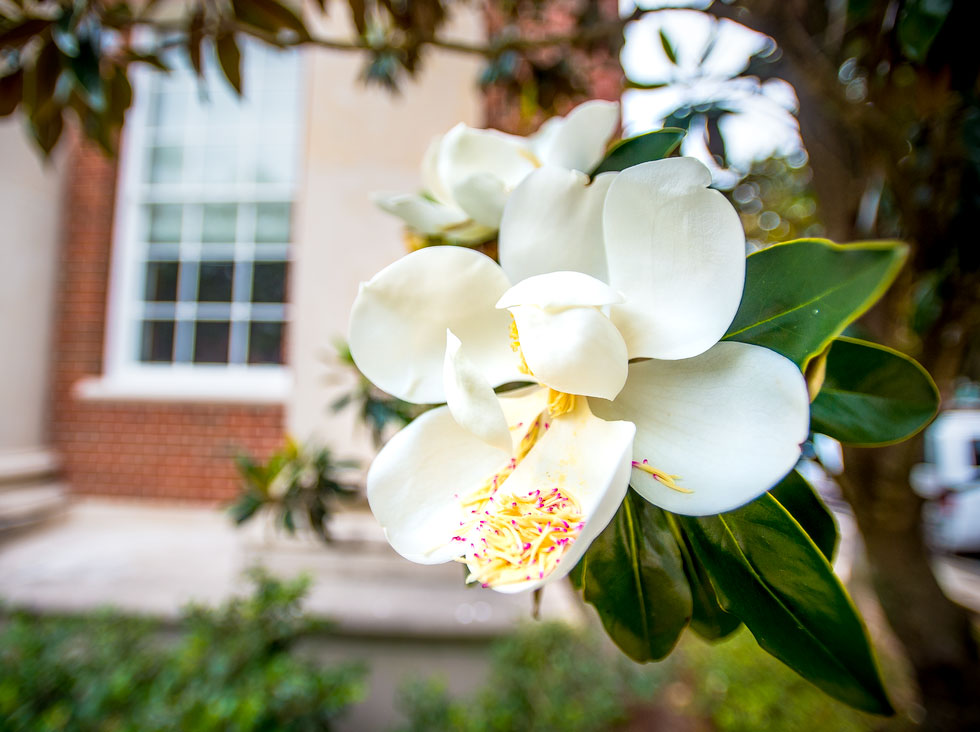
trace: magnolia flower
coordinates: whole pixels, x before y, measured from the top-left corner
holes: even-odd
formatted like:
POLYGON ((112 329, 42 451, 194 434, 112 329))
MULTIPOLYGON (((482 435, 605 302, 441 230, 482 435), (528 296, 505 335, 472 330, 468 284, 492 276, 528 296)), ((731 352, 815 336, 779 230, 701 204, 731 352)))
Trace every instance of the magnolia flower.
POLYGON ((737 214, 710 184, 709 171, 695 160, 680 158, 653 162, 590 179, 574 171, 546 166, 528 176, 510 196, 500 227, 500 265, 472 249, 433 246, 407 255, 362 285, 352 311, 349 348, 359 368, 379 387, 403 399, 420 403, 447 402, 409 425, 385 446, 368 472, 368 500, 395 550, 421 564, 460 560, 470 568, 470 580, 507 592, 530 589, 567 574, 615 513, 630 483, 649 502, 675 513, 705 516, 730 510, 764 493, 795 465, 808 429, 808 398, 804 378, 793 363, 765 347, 720 341, 738 309, 744 281, 744 237, 737 214), (518 380, 533 386, 497 397, 493 387, 518 380))
POLYGON ((473 129, 461 123, 445 134, 434 139, 424 157, 422 167, 423 194, 376 194, 375 201, 381 208, 403 219, 412 230, 423 235, 437 235, 457 242, 474 243, 490 239, 498 229, 505 204, 511 192, 532 171, 543 165, 552 165, 589 173, 602 160, 606 144, 618 125, 619 105, 613 102, 591 101, 578 106, 563 118, 552 118, 535 134, 525 138, 489 129, 473 129))

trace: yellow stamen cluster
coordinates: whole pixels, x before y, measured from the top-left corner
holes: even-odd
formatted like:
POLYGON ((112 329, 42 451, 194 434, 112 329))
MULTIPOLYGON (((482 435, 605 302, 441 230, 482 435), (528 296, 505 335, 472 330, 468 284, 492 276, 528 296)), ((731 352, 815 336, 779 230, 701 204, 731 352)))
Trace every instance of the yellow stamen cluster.
POLYGON ((659 470, 648 464, 647 459, 641 462, 635 461, 631 462, 633 467, 649 474, 656 480, 666 487, 679 492, 689 494, 695 491, 679 486, 676 482, 681 476, 675 475, 667 474, 659 470))
POLYGON ((533 375, 527 364, 521 349, 518 328, 515 320, 512 315, 509 332, 511 350, 517 354, 520 359, 520 363, 518 369, 524 374, 529 375, 533 375))
POLYGON ((549 388, 548 393, 548 412, 553 417, 558 417, 573 411, 576 405, 576 397, 575 395, 562 392, 549 388))
POLYGON ((481 491, 464 505, 469 508, 471 519, 463 525, 455 540, 469 544, 467 554, 458 560, 466 564, 470 571, 467 582, 479 582, 484 588, 541 579, 557 569, 563 556, 584 525, 581 509, 575 499, 554 487, 549 493, 536 490, 525 496, 518 496, 500 491, 481 491))

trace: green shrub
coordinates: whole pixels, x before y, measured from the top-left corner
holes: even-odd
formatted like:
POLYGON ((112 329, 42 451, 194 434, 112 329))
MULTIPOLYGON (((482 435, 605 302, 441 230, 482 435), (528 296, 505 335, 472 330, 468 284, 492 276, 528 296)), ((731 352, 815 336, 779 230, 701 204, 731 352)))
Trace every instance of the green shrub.
POLYGON ((31 732, 58 730, 77 732, 151 732, 177 730, 185 732, 284 730, 329 730, 332 719, 362 696, 363 668, 351 665, 323 669, 288 652, 297 639, 319 627, 299 611, 308 584, 306 580, 281 582, 261 572, 254 572, 255 593, 249 598, 233 599, 216 611, 198 607, 187 609, 178 640, 167 639, 157 624, 108 612, 75 617, 40 617, 24 613, 13 613, 0 629, 0 730, 31 732))
POLYGON ((883 720, 861 714, 832 699, 758 648, 751 635, 743 630, 727 641, 711 645, 688 633, 667 661, 637 666, 590 634, 556 623, 538 623, 494 644, 486 684, 469 699, 454 699, 439 680, 415 680, 402 687, 401 708, 409 720, 398 732, 585 732, 620 729, 709 729, 718 732, 786 732, 790 730, 833 730, 837 732, 860 732, 887 727, 883 720))
POLYGON ((561 624, 546 622, 523 627, 512 636, 497 642, 492 649, 487 684, 470 700, 454 701, 440 682, 435 680, 411 682, 403 688, 401 704, 409 719, 402 732, 587 732, 605 730, 626 719, 622 701, 628 692, 625 664, 603 652, 596 637, 561 624))

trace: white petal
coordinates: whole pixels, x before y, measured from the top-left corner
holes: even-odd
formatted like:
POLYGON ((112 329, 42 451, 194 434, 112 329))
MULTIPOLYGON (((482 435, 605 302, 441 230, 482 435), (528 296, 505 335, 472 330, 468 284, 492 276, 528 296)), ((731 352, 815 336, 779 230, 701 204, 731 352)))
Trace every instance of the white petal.
POLYGON ((531 138, 532 149, 543 163, 590 173, 602 159, 608 142, 617 129, 619 121, 619 104, 612 102, 593 100, 579 105, 563 118, 554 118, 545 123, 536 135, 531 138))
POLYGON ((523 305, 535 305, 542 308, 556 309, 580 306, 604 306, 624 302, 622 294, 608 286, 605 282, 577 271, 559 271, 529 277, 510 288, 496 303, 496 308, 508 308, 523 305))
POLYGON ((612 318, 628 342, 630 358, 645 357, 664 359, 686 358, 704 352, 723 336, 737 310, 743 289, 745 264, 744 234, 737 214, 720 192, 705 188, 710 182, 710 172, 700 163, 690 158, 674 158, 642 164, 625 170, 616 177, 607 194, 604 211, 604 232, 610 284, 624 293, 628 302, 612 310, 612 318))
POLYGON ((443 381, 446 330, 451 329, 463 342, 469 355, 492 385, 525 379, 517 369, 517 360, 509 344, 510 316, 493 307, 510 285, 501 269, 490 258, 473 250, 455 246, 435 246, 414 252, 393 263, 362 285, 352 309, 349 334, 350 349, 358 368, 378 387, 395 396, 415 403, 437 403, 445 400, 443 381))
POLYGON ((475 222, 496 231, 500 224, 505 205, 508 199, 509 191, 500 179, 487 173, 482 173, 471 176, 455 186, 453 190, 453 197, 459 207, 467 213, 475 222))
POLYGON ((465 224, 469 219, 468 215, 462 210, 439 203, 417 195, 409 194, 390 194, 379 193, 371 195, 374 203, 384 210, 402 219, 410 227, 423 234, 440 234, 446 230, 465 224))
POLYGON ((512 447, 512 441, 504 413, 490 383, 485 379, 477 367, 462 351, 461 342, 451 331, 447 331, 446 352, 444 366, 444 380, 447 405, 458 424, 485 442, 499 449, 510 456, 512 447))
POLYGON ((423 157, 421 168, 421 179, 423 188, 437 200, 448 205, 456 206, 449 191, 440 177, 438 167, 444 135, 440 135, 433 138, 423 157))
POLYGON ((592 542, 612 519, 624 498, 629 481, 632 442, 635 431, 634 425, 628 422, 609 422, 593 417, 582 399, 578 408, 572 413, 553 421, 550 428, 504 484, 504 488, 515 495, 525 495, 535 490, 556 487, 572 496, 578 501, 586 522, 579 535, 562 558, 558 569, 547 577, 495 588, 499 591, 509 593, 530 590, 565 576, 577 563, 592 542))
POLYGON ((437 174, 442 183, 450 193, 474 175, 487 174, 500 180, 507 190, 512 190, 537 166, 523 139, 493 130, 478 130, 459 124, 444 136, 440 147, 437 165, 437 174))
POLYGON ((587 176, 580 172, 554 167, 544 167, 530 174, 513 192, 507 202, 500 225, 499 254, 501 265, 514 282, 539 274, 561 270, 582 272, 602 280, 607 278, 606 258, 603 244, 602 209, 606 193, 616 173, 598 175, 590 185, 587 176))
POLYGON ((684 493, 668 488, 644 471, 633 469, 632 486, 650 502, 669 511, 687 515, 708 515, 728 511, 756 498, 777 483, 796 464, 808 432, 809 402, 804 377, 792 362, 767 348, 734 342, 721 342, 705 353, 690 359, 674 361, 644 361, 631 364, 627 385, 613 403, 591 400, 591 407, 600 418, 633 420, 637 426, 633 459, 678 477, 677 485, 693 492, 684 493))
POLYGON ((423 414, 399 432, 385 445, 372 464, 367 477, 367 497, 372 511, 385 530, 388 541, 399 554, 417 563, 434 564, 445 562, 461 554, 462 544, 451 540, 458 532, 463 515, 462 500, 483 486, 485 482, 506 465, 510 458, 459 426, 445 406, 423 414))
POLYGON ((612 399, 622 389, 627 377, 627 349, 622 337, 608 318, 595 307, 574 307, 556 311, 549 311, 533 305, 523 305, 511 308, 518 330, 522 351, 528 367, 539 382, 561 392, 612 399))

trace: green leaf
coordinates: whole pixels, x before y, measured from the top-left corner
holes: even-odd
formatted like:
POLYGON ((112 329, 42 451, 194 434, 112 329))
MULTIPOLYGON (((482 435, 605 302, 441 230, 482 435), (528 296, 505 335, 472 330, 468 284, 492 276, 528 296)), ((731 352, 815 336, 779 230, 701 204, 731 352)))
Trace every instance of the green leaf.
POLYGON ((662 159, 667 157, 678 147, 686 132, 678 128, 665 128, 620 141, 611 148, 604 159, 592 173, 592 177, 605 172, 617 172, 641 163, 662 159))
POLYGON ((953 5, 953 0, 906 0, 899 16, 897 27, 897 34, 903 53, 911 60, 917 62, 924 61, 932 45, 942 28, 953 5))
POLYGON ((238 95, 242 95, 241 54, 234 32, 216 36, 215 43, 219 64, 224 75, 238 95))
POLYGON ((795 469, 769 492, 799 524, 816 545, 827 560, 832 561, 837 549, 839 536, 836 522, 833 515, 812 487, 795 469))
POLYGON ((832 696, 856 708, 878 714, 889 714, 893 712, 880 678, 867 634, 855 607, 824 556, 789 513, 768 494, 737 510, 713 517, 677 517, 691 540, 698 559, 702 562, 726 610, 739 617, 751 631, 761 647, 832 696))
POLYGON ((828 357, 823 387, 811 406, 811 430, 831 436, 845 444, 860 446, 879 446, 904 440, 921 430, 937 413, 940 399, 937 387, 923 367, 906 355, 881 345, 842 336, 832 343, 828 357))
POLYGON ((679 525, 674 514, 666 513, 668 519, 683 557, 685 570, 692 595, 693 610, 690 626, 701 637, 710 641, 720 640, 730 635, 742 625, 739 619, 722 608, 709 578, 703 566, 694 556, 691 541, 679 525))
POLYGON ((23 86, 24 74, 22 69, 17 69, 10 74, 0 77, 0 117, 8 116, 14 112, 20 103, 23 95, 23 86))
POLYGON ((270 40, 274 42, 280 31, 285 30, 292 32, 301 40, 308 40, 310 36, 301 18, 288 6, 275 0, 232 0, 232 5, 236 17, 243 23, 271 36, 270 40))
POLYGON ((739 309, 725 339, 765 346, 787 357, 803 368, 852 322, 878 300, 895 278, 908 253, 908 245, 892 241, 866 242, 842 245, 821 239, 800 239, 757 251, 747 258, 745 288, 739 309))
POLYGON ((659 32, 660 41, 664 52, 671 64, 677 65, 678 61, 676 51, 672 43, 662 28, 659 32))
POLYGON ((659 659, 668 655, 691 617, 692 603, 681 554, 665 513, 630 490, 614 519, 588 549, 576 576, 585 600, 595 607, 609 636, 626 655, 639 663, 659 659))

